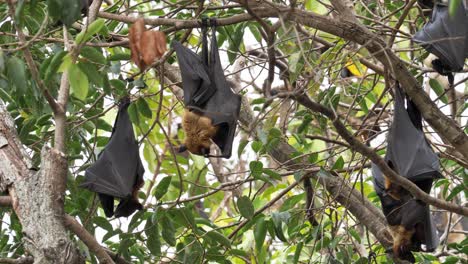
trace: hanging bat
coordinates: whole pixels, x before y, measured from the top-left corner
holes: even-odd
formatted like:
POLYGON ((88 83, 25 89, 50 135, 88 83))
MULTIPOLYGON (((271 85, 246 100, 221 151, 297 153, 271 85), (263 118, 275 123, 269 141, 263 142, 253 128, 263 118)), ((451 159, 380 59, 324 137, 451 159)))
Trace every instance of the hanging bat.
POLYGON ((141 210, 143 207, 138 201, 138 191, 144 183, 143 179, 144 169, 139 154, 139 149, 127 111, 130 101, 128 97, 122 100, 119 105, 119 110, 117 115, 109 142, 104 149, 99 155, 98 160, 85 171, 85 180, 80 186, 88 189, 99 194, 98 195, 106 216, 110 217, 114 215, 118 217, 124 216, 127 217, 137 210, 141 210), (120 199, 120 202, 114 212, 114 198, 120 199))
MULTIPOLYGON (((439 171, 439 160, 427 141, 422 130, 422 117, 416 106, 407 98, 407 109, 405 105, 405 95, 397 83, 395 93, 394 118, 387 137, 388 142, 385 160, 392 170, 412 181, 428 194, 431 189, 433 180, 442 177, 439 171)), ((391 230, 394 240, 393 251, 396 257, 415 262, 411 251, 421 251, 421 244, 425 244, 427 252, 435 249, 439 242, 436 231, 428 205, 416 199, 402 187, 392 183, 390 179, 382 173, 376 165, 372 163, 372 170, 374 187, 381 201, 383 211, 391 230)))
POLYGON ((192 153, 197 155, 210 156, 210 146, 214 143, 219 147, 222 153, 219 157, 230 158, 232 150, 232 145, 235 133, 241 102, 241 96, 232 91, 225 78, 223 69, 220 61, 216 37, 215 20, 211 20, 213 26, 211 44, 211 48, 208 52, 207 27, 207 21, 202 19, 202 53, 201 57, 189 49, 183 46, 180 42, 174 41, 173 46, 176 52, 181 73, 184 93, 184 98, 185 110, 183 120, 183 126, 186 136, 184 145, 180 147, 179 151, 189 150, 192 153))
MULTIPOLYGON (((399 199, 397 200, 387 194, 379 195, 384 213, 390 228, 393 239, 392 253, 398 258, 406 260, 414 263, 415 259, 411 251, 421 251, 421 244, 426 244, 429 251, 435 248, 429 248, 430 245, 434 245, 435 241, 430 241, 430 239, 438 239, 434 224, 431 217, 428 205, 421 201, 413 198, 409 192, 401 188, 399 194, 399 199)), ((428 179, 416 182, 419 188, 429 193, 432 185, 432 179, 428 179)))
MULTIPOLYGON (((420 31, 413 36, 413 40, 418 43, 429 52, 437 56, 440 61, 433 64, 435 70, 444 75, 447 75, 447 72, 455 72, 463 70, 465 60, 468 56, 468 6, 464 5, 463 1, 458 1, 460 2, 453 16, 450 15, 448 5, 444 3, 435 3, 431 20, 426 23, 420 31)), ((427 1, 419 1, 422 2, 429 2, 427 1)))

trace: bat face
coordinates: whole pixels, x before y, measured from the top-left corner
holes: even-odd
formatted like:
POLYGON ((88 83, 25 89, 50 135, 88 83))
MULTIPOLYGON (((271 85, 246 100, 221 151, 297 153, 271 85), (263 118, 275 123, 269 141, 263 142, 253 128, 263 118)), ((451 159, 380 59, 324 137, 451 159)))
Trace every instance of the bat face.
POLYGON ((385 216, 389 225, 393 241, 392 251, 395 257, 414 263, 415 261, 412 251, 421 251, 421 244, 427 244, 429 238, 426 237, 424 224, 425 218, 428 208, 426 204, 411 197, 410 193, 400 193, 401 200, 395 200, 390 196, 384 196, 381 200, 385 216))
POLYGON ((212 143, 212 139, 216 134, 218 130, 218 127, 212 125, 212 122, 210 118, 200 115, 192 111, 186 109, 184 113, 182 125, 186 135, 185 142, 184 141, 185 146, 191 153, 204 156, 209 154, 210 147, 212 143))
POLYGON ((400 259, 406 260, 412 263, 416 262, 412 253, 411 254, 412 242, 412 237, 415 232, 415 228, 409 230, 399 224, 398 226, 390 226, 391 233, 393 237, 394 243, 392 248, 395 256, 400 259))

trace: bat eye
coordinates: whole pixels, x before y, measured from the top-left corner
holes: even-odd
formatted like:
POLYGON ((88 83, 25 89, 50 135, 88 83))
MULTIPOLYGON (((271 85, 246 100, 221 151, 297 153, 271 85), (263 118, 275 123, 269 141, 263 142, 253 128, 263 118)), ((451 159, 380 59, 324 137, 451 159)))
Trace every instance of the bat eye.
POLYGON ((181 152, 187 151, 187 146, 185 145, 180 145, 178 151, 178 153, 183 153, 181 152))

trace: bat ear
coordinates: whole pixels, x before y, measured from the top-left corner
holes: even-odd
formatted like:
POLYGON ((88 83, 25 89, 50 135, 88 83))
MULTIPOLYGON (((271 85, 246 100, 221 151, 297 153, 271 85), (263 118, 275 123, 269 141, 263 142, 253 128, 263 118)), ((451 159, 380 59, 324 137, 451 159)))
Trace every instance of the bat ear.
POLYGON ((187 151, 187 149, 186 145, 183 144, 179 146, 178 153, 183 153, 181 152, 187 151))

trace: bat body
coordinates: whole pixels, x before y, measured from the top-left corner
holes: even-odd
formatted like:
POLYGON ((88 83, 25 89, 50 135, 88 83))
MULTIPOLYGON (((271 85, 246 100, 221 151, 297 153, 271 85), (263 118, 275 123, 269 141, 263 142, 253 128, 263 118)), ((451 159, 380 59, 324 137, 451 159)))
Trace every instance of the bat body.
POLYGON ((213 140, 212 140, 218 131, 218 127, 213 126, 211 119, 194 112, 186 109, 184 113, 182 126, 185 132, 185 140, 184 145, 191 153, 199 155, 204 155, 209 153, 211 144, 212 144, 213 140))
POLYGON ((222 153, 221 157, 228 158, 231 156, 232 146, 240 110, 241 99, 240 95, 234 93, 231 89, 225 78, 223 69, 220 61, 216 37, 216 30, 213 28, 215 23, 213 19, 213 26, 211 44, 211 48, 208 52, 207 24, 207 20, 203 20, 202 33, 202 56, 198 55, 175 40, 173 46, 176 52, 182 78, 182 84, 184 92, 184 97, 185 111, 182 125, 186 135, 185 143, 179 150, 188 150, 192 153, 198 155, 209 156, 209 150, 213 141, 220 149, 222 153))
MULTIPOLYGON (((392 191, 397 192, 398 200, 387 192, 379 195, 381 202, 383 211, 389 225, 394 242, 392 248, 393 253, 397 257, 414 263, 415 261, 411 251, 421 251, 421 244, 432 244, 428 240, 432 235, 425 232, 436 230, 431 230, 432 221, 426 220, 431 218, 428 205, 421 201, 414 199, 409 192, 400 187, 392 191)), ((429 179, 416 182, 417 186, 428 193, 432 185, 432 179, 429 179)), ((396 185, 391 185, 394 189, 396 185)))
POLYGON ((135 210, 139 210, 143 208, 138 201, 138 191, 144 183, 143 179, 144 169, 139 154, 138 144, 135 139, 133 128, 128 115, 127 110, 130 103, 130 99, 126 98, 119 104, 119 109, 110 139, 104 150, 100 153, 97 161, 86 170, 84 182, 80 186, 88 189, 97 193, 105 213, 107 217, 115 216, 118 217, 131 215, 135 210), (114 198, 121 199, 114 212, 114 198))
MULTIPOLYGON (((395 105, 393 121, 388 134, 385 160, 390 168, 400 175, 410 180, 426 193, 430 193, 433 180, 442 177, 439 171, 439 160, 426 139, 422 130, 422 116, 411 100, 407 99, 405 104, 405 96, 398 84, 395 91, 395 105)), ((402 187, 391 182, 389 178, 383 174, 376 165, 372 164, 373 181, 375 190, 381 201, 382 209, 390 228, 394 241, 392 251, 396 257, 413 262, 415 261, 411 251, 422 251, 421 245, 425 244, 427 252, 435 249, 439 242, 434 223, 428 205, 416 199, 402 187)))

